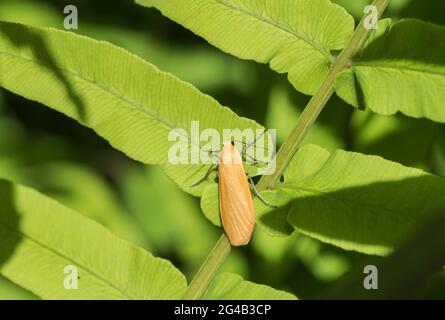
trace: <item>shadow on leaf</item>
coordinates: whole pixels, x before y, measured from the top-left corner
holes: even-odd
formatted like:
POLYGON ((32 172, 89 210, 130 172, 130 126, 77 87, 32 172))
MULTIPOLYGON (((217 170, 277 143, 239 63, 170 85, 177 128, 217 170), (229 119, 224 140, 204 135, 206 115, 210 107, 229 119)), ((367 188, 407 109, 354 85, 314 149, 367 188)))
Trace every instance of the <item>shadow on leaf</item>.
POLYGON ((22 237, 17 231, 19 227, 19 215, 15 209, 14 198, 14 188, 12 184, 4 180, 0 180, 0 274, 4 264, 12 257, 17 246, 20 242, 22 237))
MULTIPOLYGON (((80 121, 84 121, 86 116, 85 111, 86 109, 85 104, 82 98, 73 88, 70 82, 64 74, 64 69, 58 65, 57 61, 52 56, 49 47, 46 43, 45 39, 37 33, 32 31, 24 26, 19 24, 5 24, 0 26, 0 33, 19 49, 28 48, 32 50, 36 59, 36 63, 38 63, 42 66, 46 67, 50 72, 56 76, 58 80, 62 83, 65 89, 67 96, 75 107, 79 117, 80 121)), ((51 92, 47 92, 47 94, 52 94, 51 92)))

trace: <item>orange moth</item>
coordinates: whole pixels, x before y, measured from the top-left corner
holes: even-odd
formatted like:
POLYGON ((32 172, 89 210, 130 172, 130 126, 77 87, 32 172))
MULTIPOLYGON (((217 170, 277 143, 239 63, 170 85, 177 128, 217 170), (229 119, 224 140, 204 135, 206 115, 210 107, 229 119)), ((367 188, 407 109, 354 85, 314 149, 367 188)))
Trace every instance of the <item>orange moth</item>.
POLYGON ((219 203, 221 220, 223 227, 231 245, 236 246, 246 245, 249 241, 253 231, 255 220, 254 209, 252 197, 241 157, 236 147, 230 142, 225 142, 220 154, 218 165, 219 203))

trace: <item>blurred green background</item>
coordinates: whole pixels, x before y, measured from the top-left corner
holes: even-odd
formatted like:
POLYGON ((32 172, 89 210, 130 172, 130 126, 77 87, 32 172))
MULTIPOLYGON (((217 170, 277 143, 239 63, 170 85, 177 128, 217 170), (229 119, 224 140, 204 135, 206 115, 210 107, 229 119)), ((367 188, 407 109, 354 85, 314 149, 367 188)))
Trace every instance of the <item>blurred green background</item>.
MULTIPOLYGON (((154 254, 171 260, 190 279, 219 237, 221 231, 206 220, 199 207, 199 200, 180 191, 158 167, 148 167, 134 161, 115 150, 90 130, 48 108, 0 89, 0 176, 31 186, 101 223, 118 235, 145 247, 154 254)), ((187 30, 163 17, 159 12, 137 6, 131 1, 122 0, 116 1, 0 0, 0 19, 36 25, 63 28, 63 7, 68 4, 77 5, 79 12, 79 28, 76 32, 123 47, 182 79, 190 82, 239 114, 254 119, 267 127, 277 129, 278 143, 282 142, 287 136, 309 98, 295 91, 287 81, 285 75, 278 75, 265 66, 249 61, 242 61, 221 52, 187 30)), ((355 110, 336 97, 330 101, 304 143, 316 143, 330 150, 340 148, 376 155, 445 176, 445 126, 428 121, 400 116, 386 117, 355 110)), ((296 233, 288 239, 271 237, 257 227, 250 246, 233 250, 223 269, 237 273, 250 280, 293 292, 300 298, 315 298, 347 271, 362 264, 366 256, 357 253, 344 251, 296 233)), ((392 0, 386 16, 395 19, 412 17, 445 25, 445 1, 433 0, 392 0)), ((421 298, 445 298, 445 273, 437 276, 412 297, 421 298)), ((32 294, 0 277, 0 299, 25 299, 36 298, 32 294)), ((359 20, 367 0, 335 0, 359 20)))

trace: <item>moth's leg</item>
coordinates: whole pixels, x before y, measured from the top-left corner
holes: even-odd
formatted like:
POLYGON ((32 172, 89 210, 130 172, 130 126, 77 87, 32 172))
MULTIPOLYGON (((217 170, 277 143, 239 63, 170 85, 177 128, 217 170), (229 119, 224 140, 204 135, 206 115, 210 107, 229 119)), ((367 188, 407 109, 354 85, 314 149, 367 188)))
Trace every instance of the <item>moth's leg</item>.
POLYGON ((270 163, 267 161, 262 161, 254 158, 253 156, 246 154, 246 158, 250 160, 249 164, 256 165, 256 164, 261 165, 267 165, 270 163))
MULTIPOLYGON (((265 128, 262 133, 254 138, 253 141, 250 142, 245 144, 243 148, 243 149, 242 153, 245 154, 248 148, 252 147, 256 142, 259 139, 269 130, 266 128, 265 128)), ((257 148, 259 148, 258 146, 257 148)))
POLYGON ((207 152, 211 156, 214 161, 214 163, 217 163, 219 160, 219 155, 214 155, 214 153, 218 153, 220 152, 219 150, 209 149, 207 150, 202 150, 202 152, 207 152))
POLYGON ((217 166, 218 165, 215 164, 211 165, 204 176, 196 182, 190 186, 191 188, 195 187, 200 184, 207 180, 210 175, 212 172, 217 170, 217 166))
MULTIPOLYGON (((257 140, 253 140, 253 142, 247 142, 240 140, 233 140, 231 141, 235 143, 239 143, 243 145, 243 147, 242 151, 246 148, 248 148, 252 146, 253 146, 256 141, 257 140)), ((258 146, 255 148, 260 149, 266 149, 266 148, 258 146)), ((262 134, 259 136, 258 136, 259 138, 262 134)))
MULTIPOLYGON (((260 135, 256 136, 254 140, 248 143, 244 143, 243 150, 242 148, 241 155, 245 162, 249 157, 250 164, 257 165, 255 164, 265 165, 269 163, 267 162, 262 162, 256 159, 251 155, 250 156, 247 152, 248 148, 249 148, 255 145, 256 141, 262 137, 268 130, 266 127, 260 135)), ((257 146, 255 146, 255 149, 266 149, 268 148, 257 146)))
POLYGON ((277 206, 272 204, 268 201, 261 195, 257 189, 253 180, 251 176, 249 175, 247 175, 248 178, 254 192, 257 197, 266 205, 272 208, 278 208, 277 206))

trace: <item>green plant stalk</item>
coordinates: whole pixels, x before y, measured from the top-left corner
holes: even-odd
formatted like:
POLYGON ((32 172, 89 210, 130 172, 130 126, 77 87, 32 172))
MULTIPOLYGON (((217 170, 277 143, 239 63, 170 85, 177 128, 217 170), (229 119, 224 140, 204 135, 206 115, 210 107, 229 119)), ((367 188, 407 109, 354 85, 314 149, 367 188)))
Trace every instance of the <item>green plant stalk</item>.
MULTIPOLYGON (((311 99, 299 118, 297 123, 289 136, 285 141, 278 152, 276 158, 276 171, 271 175, 263 176, 256 188, 260 190, 268 189, 272 189, 277 183, 287 167, 289 163, 301 145, 309 130, 327 103, 334 93, 334 83, 338 74, 350 66, 352 58, 362 49, 372 30, 372 29, 365 29, 365 25, 366 15, 361 21, 347 45, 331 66, 327 77, 317 92, 311 99)), ((373 4, 377 7, 378 17, 379 19, 389 3, 389 0, 375 0, 373 4)))
POLYGON ((199 299, 205 292, 212 279, 227 256, 230 252, 230 243, 228 239, 224 233, 218 241, 215 246, 199 269, 189 286, 188 289, 183 297, 186 300, 190 300, 199 299))
MULTIPOLYGON (((365 28, 366 15, 364 16, 355 31, 349 42, 332 64, 327 77, 317 92, 311 99, 299 118, 294 128, 279 150, 276 157, 276 169, 273 174, 262 177, 256 186, 258 190, 272 189, 277 183, 301 145, 309 130, 327 103, 334 93, 334 83, 337 75, 350 66, 352 58, 362 49, 373 29, 365 28)), ((207 258, 203 263, 187 289, 184 298, 189 300, 200 299, 205 292, 216 273, 226 258, 230 251, 230 244, 225 234, 223 234, 207 258)), ((377 9, 379 19, 388 5, 390 0, 374 0, 373 4, 377 9)))

